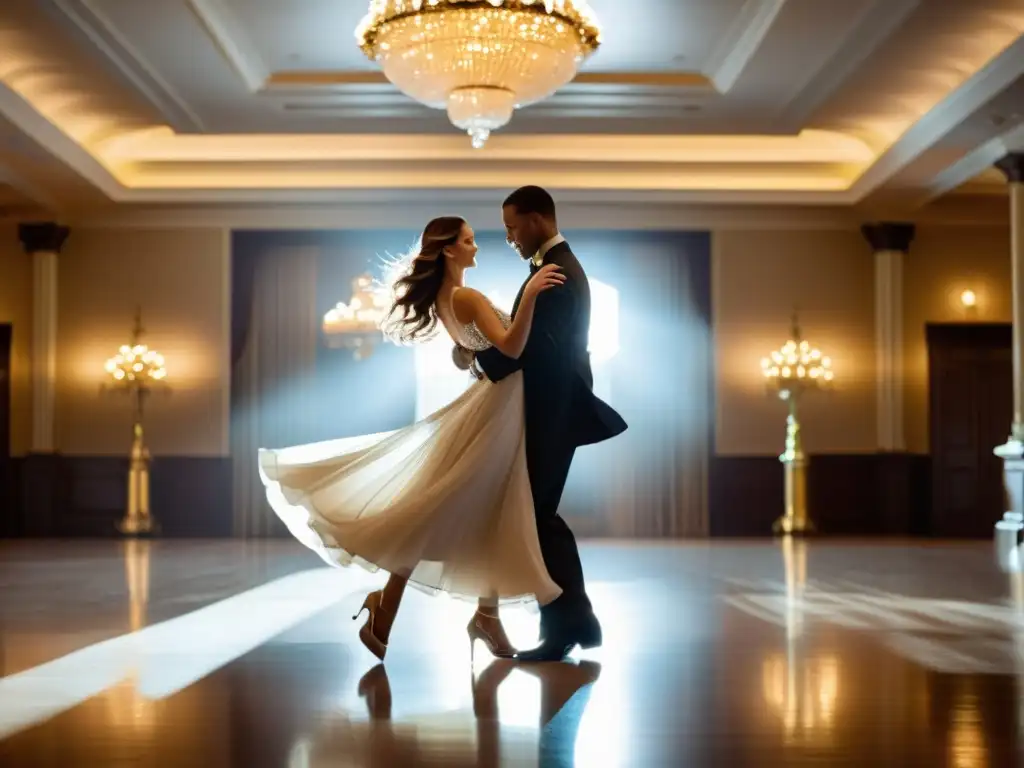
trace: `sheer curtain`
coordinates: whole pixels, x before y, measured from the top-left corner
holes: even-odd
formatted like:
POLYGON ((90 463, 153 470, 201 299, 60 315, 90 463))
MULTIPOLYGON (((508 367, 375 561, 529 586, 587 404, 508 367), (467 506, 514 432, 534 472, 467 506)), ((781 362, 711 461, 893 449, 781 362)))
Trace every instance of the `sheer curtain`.
POLYGON ((619 351, 609 363, 611 378, 610 402, 630 424, 625 434, 603 445, 580 448, 566 492, 565 512, 580 533, 629 538, 669 538, 708 536, 707 475, 711 445, 712 381, 712 343, 710 329, 710 237, 708 233, 629 233, 567 235, 592 280, 598 280, 619 290, 619 351), (598 518, 588 525, 587 516, 598 518))
POLYGON ((257 450, 261 447, 276 447, 302 443, 315 431, 318 403, 314 395, 318 323, 316 307, 317 268, 319 248, 309 245, 275 244, 269 236, 264 243, 255 232, 236 238, 233 247, 234 282, 232 344, 232 415, 231 448, 233 463, 233 535, 246 538, 287 535, 287 530, 270 508, 257 472, 257 450))

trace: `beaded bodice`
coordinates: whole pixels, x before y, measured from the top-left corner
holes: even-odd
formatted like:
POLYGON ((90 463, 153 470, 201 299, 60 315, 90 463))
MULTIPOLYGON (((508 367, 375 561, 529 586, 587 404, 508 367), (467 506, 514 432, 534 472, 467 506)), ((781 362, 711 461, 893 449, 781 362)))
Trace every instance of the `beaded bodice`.
MULTIPOLYGON (((475 352, 483 351, 493 346, 490 342, 479 329, 475 323, 471 323, 462 325, 463 339, 463 346, 475 352)), ((508 329, 511 323, 511 319, 509 315, 502 310, 492 305, 490 305, 501 322, 504 328, 508 329)))

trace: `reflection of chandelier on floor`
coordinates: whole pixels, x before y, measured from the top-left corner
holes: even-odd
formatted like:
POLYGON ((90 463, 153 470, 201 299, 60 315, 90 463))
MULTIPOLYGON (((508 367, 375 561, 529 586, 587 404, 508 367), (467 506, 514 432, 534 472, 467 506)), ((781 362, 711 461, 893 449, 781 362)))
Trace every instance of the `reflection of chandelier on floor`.
POLYGON ((468 132, 476 149, 482 147, 492 131, 507 125, 515 109, 543 100, 574 78, 581 63, 600 46, 600 28, 586 0, 371 0, 368 12, 356 30, 356 40, 366 55, 379 63, 389 81, 412 98, 432 108, 446 109, 453 125, 468 132))
POLYGON ((331 348, 343 348, 352 349, 357 360, 365 359, 372 354, 375 342, 383 337, 379 326, 386 316, 389 305, 389 299, 385 292, 377 289, 370 274, 364 274, 355 278, 352 283, 353 293, 349 303, 339 302, 323 316, 322 328, 327 346, 331 348))

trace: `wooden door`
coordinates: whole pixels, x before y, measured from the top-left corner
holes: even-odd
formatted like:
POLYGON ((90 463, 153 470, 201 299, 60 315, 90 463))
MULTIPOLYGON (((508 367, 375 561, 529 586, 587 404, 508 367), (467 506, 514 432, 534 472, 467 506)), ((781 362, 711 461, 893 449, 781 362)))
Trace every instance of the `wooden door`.
POLYGON ((992 453, 995 447, 1006 441, 1012 420, 1012 332, 1010 324, 927 325, 930 401, 930 439, 932 470, 932 512, 929 526, 931 535, 943 538, 992 538, 994 525, 1005 511, 1001 461, 992 453))
POLYGON ((11 408, 10 375, 12 328, 11 324, 0 324, 0 535, 10 535, 16 517, 14 487, 14 475, 10 455, 10 412, 11 408))

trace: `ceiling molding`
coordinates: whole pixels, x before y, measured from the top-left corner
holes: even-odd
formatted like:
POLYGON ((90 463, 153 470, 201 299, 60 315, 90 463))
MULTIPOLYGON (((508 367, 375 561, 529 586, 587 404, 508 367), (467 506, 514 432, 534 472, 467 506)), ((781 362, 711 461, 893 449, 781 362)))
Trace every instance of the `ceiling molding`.
MULTIPOLYGON (((444 193, 457 193, 461 201, 468 205, 491 196, 500 201, 509 190, 525 183, 539 183, 535 177, 523 177, 490 186, 426 187, 426 180, 420 188, 408 186, 380 186, 340 188, 326 185, 318 188, 276 189, 235 187, 216 189, 197 189, 189 187, 152 189, 122 188, 113 199, 130 209, 139 206, 257 206, 262 205, 311 206, 351 204, 355 201, 378 200, 385 209, 393 202, 408 200, 411 194, 423 199, 438 200, 451 199, 444 193)), ((588 189, 559 187, 559 180, 554 177, 539 181, 561 199, 571 199, 572 194, 593 193, 596 200, 616 205, 626 204, 719 205, 843 207, 851 203, 846 193, 824 191, 722 190, 663 189, 645 188, 641 189, 594 187, 588 189)))
POLYGON ((241 78, 247 90, 251 93, 257 93, 262 90, 269 79, 271 73, 256 48, 242 30, 242 26, 223 0, 184 0, 230 66, 241 78))
MULTIPOLYGON (((161 227, 255 229, 391 229, 424 223, 437 216, 457 214, 469 219, 477 231, 503 231, 499 207, 508 190, 494 190, 470 198, 436 194, 435 190, 422 190, 417 198, 373 195, 374 190, 339 202, 310 205, 248 205, 157 207, 133 207, 108 213, 87 213, 65 219, 69 225, 78 228, 161 227)), ((632 230, 674 231, 728 229, 749 230, 805 229, 810 230, 856 230, 861 222, 851 210, 810 206, 754 206, 625 201, 603 202, 598 198, 585 201, 574 200, 554 189, 558 202, 560 223, 566 232, 583 229, 613 231, 632 230)))
MULTIPOLYGON (((657 120, 660 130, 667 133, 691 133, 708 99, 719 97, 707 76, 694 72, 672 73, 650 72, 583 72, 547 99, 517 110, 510 132, 539 120, 545 121, 544 130, 551 131, 569 122, 584 119, 657 120)), ((443 116, 443 111, 429 108, 398 90, 378 71, 282 71, 273 73, 257 95, 284 113, 304 116, 312 114, 343 118, 357 123, 376 118, 389 118, 424 121, 443 116)), ((571 132, 579 132, 576 124, 571 132)))
POLYGON ((774 23, 787 0, 747 0, 728 32, 719 42, 709 57, 706 66, 707 74, 719 93, 728 93, 752 59, 774 23))
POLYGON ((10 123, 39 146, 112 200, 116 200, 124 188, 108 169, 104 166, 88 151, 59 128, 44 117, 28 102, 0 81, 0 111, 10 123))
MULTIPOLYGON (((1016 148, 1024 145, 1024 123, 1005 134, 989 141, 968 153, 934 177, 924 190, 918 201, 922 206, 966 184, 988 169, 993 167, 996 162, 1016 148)), ((1007 186, 1004 182, 999 186, 1004 192, 1007 186)))
POLYGON ((718 164, 840 163, 867 164, 875 158, 869 147, 859 139, 836 132, 809 130, 794 136, 752 136, 664 135, 648 136, 589 134, 562 137, 501 134, 494 136, 483 149, 473 149, 463 136, 455 134, 404 134, 396 135, 362 134, 312 134, 303 136, 301 142, 291 135, 180 135, 165 129, 106 141, 101 152, 110 164, 160 162, 228 162, 349 161, 471 161, 483 164, 498 161, 569 163, 665 162, 669 163, 718 164))
POLYGON ((884 0, 866 8, 855 28, 843 41, 839 49, 817 72, 805 88, 790 102, 781 106, 778 119, 782 131, 793 131, 805 127, 808 118, 838 90, 872 54, 902 26, 923 0, 884 0))
POLYGON ((157 69, 140 53, 103 12, 100 7, 101 0, 42 0, 52 5, 100 54, 107 61, 173 126, 180 131, 205 131, 203 121, 182 96, 162 78, 157 69))
POLYGON ((877 159, 852 186, 851 191, 859 200, 865 198, 883 186, 959 126, 1007 89, 1024 74, 1024 36, 1021 36, 959 87, 955 89, 910 127, 889 147, 877 159))
MULTIPOLYGON (((370 230, 408 228, 442 215, 460 215, 468 219, 477 231, 501 231, 500 206, 508 190, 452 191, 422 190, 367 190, 339 195, 336 200, 301 204, 254 202, 247 204, 185 204, 173 206, 122 206, 112 210, 82 212, 61 218, 74 228, 188 228, 332 230, 343 229, 370 230)), ((644 194, 614 196, 607 193, 551 190, 557 200, 560 224, 568 234, 574 230, 721 231, 859 231, 861 224, 887 214, 848 206, 821 206, 808 201, 801 205, 697 200, 687 201, 678 196, 644 194)), ((901 215, 901 219, 932 228, 1008 228, 1009 222, 1008 206, 991 199, 948 200, 922 210, 901 215)))

